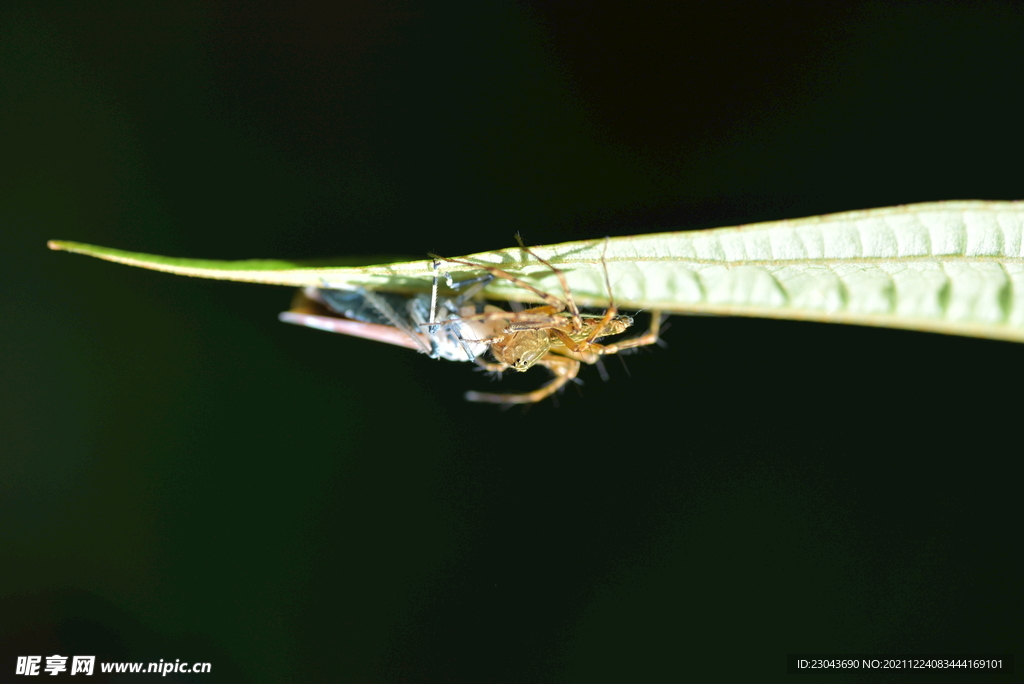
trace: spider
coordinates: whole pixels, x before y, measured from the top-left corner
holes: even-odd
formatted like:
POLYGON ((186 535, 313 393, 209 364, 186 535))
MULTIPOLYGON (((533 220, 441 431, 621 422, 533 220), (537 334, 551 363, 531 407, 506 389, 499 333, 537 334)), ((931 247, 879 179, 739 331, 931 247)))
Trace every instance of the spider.
MULTIPOLYGON (((486 270, 493 277, 506 280, 540 297, 546 304, 517 312, 501 311, 487 311, 455 319, 462 324, 472 321, 481 321, 492 325, 495 334, 478 340, 488 345, 495 362, 489 363, 476 358, 474 362, 488 370, 500 372, 508 369, 523 372, 536 365, 546 367, 554 376, 548 383, 537 389, 526 393, 490 393, 471 391, 465 394, 467 401, 504 404, 528 404, 542 401, 576 378, 583 363, 594 364, 603 356, 659 342, 660 312, 652 310, 650 331, 641 336, 614 344, 598 343, 601 338, 625 332, 633 323, 632 317, 619 314, 614 301, 606 261, 601 258, 610 305, 603 315, 581 314, 575 302, 563 271, 529 249, 518 234, 516 240, 524 252, 549 268, 558 278, 564 293, 564 300, 542 291, 519 278, 497 267, 456 259, 433 258, 486 270)), ((445 321, 440 325, 450 325, 454 321, 445 321)))

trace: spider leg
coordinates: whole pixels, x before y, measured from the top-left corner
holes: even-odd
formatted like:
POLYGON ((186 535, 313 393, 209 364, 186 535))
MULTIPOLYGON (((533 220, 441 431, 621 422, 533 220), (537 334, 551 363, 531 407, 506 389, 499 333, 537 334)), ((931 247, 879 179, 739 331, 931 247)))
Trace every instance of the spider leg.
POLYGON ((582 319, 578 308, 573 297, 563 270, 556 267, 548 261, 533 252, 530 248, 526 246, 520 234, 516 233, 515 237, 521 249, 529 255, 546 266, 555 274, 559 281, 565 295, 565 303, 568 307, 572 317, 574 333, 579 333, 582 329, 582 319))
POLYGON ((607 250, 610 238, 606 238, 601 261, 604 274, 606 287, 609 299, 609 305, 604 316, 598 325, 593 328, 591 332, 584 341, 585 347, 589 347, 601 336, 606 326, 617 316, 617 308, 615 304, 606 258, 607 250))
POLYGON ((655 344, 659 343, 659 334, 662 321, 662 315, 660 311, 651 311, 651 324, 648 332, 641 336, 610 345, 594 344, 590 346, 589 350, 595 354, 594 360, 587 361, 587 363, 595 363, 598 356, 604 355, 615 354, 626 349, 655 344))
POLYGON ((529 404, 539 402, 551 395, 576 377, 580 368, 579 360, 568 357, 551 354, 540 359, 537 363, 548 368, 555 376, 550 382, 538 389, 530 392, 518 394, 505 394, 485 393, 473 391, 467 392, 465 396, 466 400, 476 402, 503 404, 529 404))
POLYGON ((530 330, 538 330, 559 329, 565 325, 566 318, 570 314, 550 311, 548 307, 539 307, 518 312, 510 312, 508 323, 503 330, 507 333, 530 330))
POLYGON ((552 307, 543 306, 516 312, 514 311, 496 310, 467 315, 436 322, 437 326, 462 324, 468 321, 479 321, 485 323, 492 321, 504 322, 501 326, 501 333, 479 340, 484 342, 493 343, 498 341, 508 334, 532 330, 549 330, 562 329, 567 325, 566 319, 569 315, 562 311, 553 311, 552 307))
POLYGON ((592 347, 602 347, 593 341, 602 337, 621 334, 632 325, 633 321, 632 317, 615 315, 612 319, 605 315, 599 318, 595 316, 592 320, 587 318, 589 331, 584 339, 576 339, 569 335, 565 328, 552 328, 549 332, 565 350, 574 354, 587 355, 592 347))
POLYGON ((556 311, 564 311, 567 306, 565 302, 550 294, 542 291, 519 278, 501 269, 491 265, 479 264, 468 261, 431 255, 433 259, 438 259, 454 263, 470 266, 477 269, 484 269, 494 276, 508 281, 518 286, 531 292, 541 298, 556 311))
POLYGON ((428 333, 432 335, 436 333, 439 327, 436 322, 437 318, 436 314, 437 310, 438 287, 439 271, 440 262, 435 258, 432 263, 433 273, 429 314, 428 333))
POLYGON ((493 372, 502 373, 510 367, 506 364, 502 363, 492 363, 480 360, 478 357, 475 361, 476 365, 489 372, 493 372))

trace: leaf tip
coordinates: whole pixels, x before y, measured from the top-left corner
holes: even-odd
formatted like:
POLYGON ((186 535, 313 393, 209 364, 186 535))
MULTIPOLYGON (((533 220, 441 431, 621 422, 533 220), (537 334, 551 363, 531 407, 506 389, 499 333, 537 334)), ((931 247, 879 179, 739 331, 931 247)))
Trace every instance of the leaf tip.
POLYGON ((65 249, 65 244, 63 241, 55 240, 48 240, 47 243, 47 247, 51 250, 57 251, 61 251, 65 249))

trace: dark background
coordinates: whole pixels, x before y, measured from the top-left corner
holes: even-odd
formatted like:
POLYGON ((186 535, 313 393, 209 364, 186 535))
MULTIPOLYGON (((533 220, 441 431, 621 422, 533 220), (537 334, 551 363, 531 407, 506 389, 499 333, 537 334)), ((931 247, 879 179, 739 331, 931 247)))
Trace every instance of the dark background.
MULTIPOLYGON (((467 404, 463 390, 495 388, 469 366, 429 360, 408 351, 279 324, 289 289, 173 277, 45 250, 46 239, 60 238, 168 255, 230 259, 438 253, 455 255, 510 246, 517 230, 532 244, 754 222, 923 201, 1022 198, 1024 14, 1015 2, 665 3, 640 9, 623 3, 373 2, 338 3, 165 2, 5 3, 0 13, 0 433, 0 681, 14 681, 14 655, 95 654, 101 660, 212 662, 211 675, 166 677, 167 682, 533 682, 782 680, 787 652, 1022 652, 1021 452, 1023 345, 907 332, 751 319, 673 317, 664 348, 609 361, 610 383, 584 368, 584 384, 529 410, 467 404)), ((538 369, 521 378, 527 389, 545 381, 538 369)))

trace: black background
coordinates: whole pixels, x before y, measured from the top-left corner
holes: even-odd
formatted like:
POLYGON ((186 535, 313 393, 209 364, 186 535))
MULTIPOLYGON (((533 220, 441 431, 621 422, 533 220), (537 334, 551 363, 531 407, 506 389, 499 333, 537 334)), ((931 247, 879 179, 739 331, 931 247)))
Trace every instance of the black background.
POLYGON ((0 327, 0 561, 1 681, 14 680, 14 655, 95 654, 101 660, 212 662, 212 675, 166 676, 167 682, 558 682, 782 679, 790 652, 1021 652, 1021 392, 1024 346, 1007 343, 843 326, 724 318, 673 318, 662 348, 609 362, 610 383, 585 368, 584 384, 528 411, 467 404, 462 391, 495 387, 468 366, 278 323, 289 289, 174 277, 46 251, 46 239, 69 239, 158 254, 229 259, 472 252, 511 246, 517 230, 532 244, 754 222, 923 201, 1022 198, 1024 12, 1013 2, 577 4, 365 1, 340 3, 158 2, 6 3, 0 13, 0 327))

